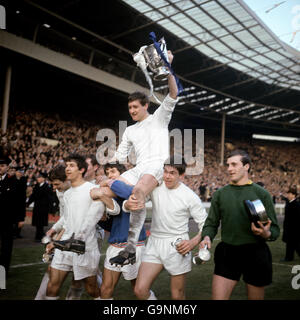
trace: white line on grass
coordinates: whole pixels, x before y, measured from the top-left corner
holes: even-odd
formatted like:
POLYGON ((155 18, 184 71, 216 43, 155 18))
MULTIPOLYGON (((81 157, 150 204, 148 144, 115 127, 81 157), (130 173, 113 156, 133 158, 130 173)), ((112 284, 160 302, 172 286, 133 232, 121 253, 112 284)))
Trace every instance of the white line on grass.
POLYGON ((294 265, 285 264, 277 263, 271 263, 274 265, 283 266, 294 267, 294 265))
POLYGON ((21 264, 11 266, 10 268, 17 268, 31 266, 41 264, 46 264, 43 262, 37 262, 35 263, 21 264))
MULTIPOLYGON (((26 264, 21 264, 10 266, 10 268, 19 268, 24 267, 37 265, 42 264, 47 264, 45 263, 41 261, 41 262, 30 263, 26 264)), ((101 254, 101 257, 105 257, 107 255, 105 254, 101 254)))
MULTIPOLYGON (((11 266, 10 268, 19 268, 24 267, 37 265, 42 264, 46 264, 43 262, 34 262, 36 263, 20 264, 11 266)), ((281 266, 293 267, 294 265, 285 264, 277 263, 274 262, 271 264, 281 266)), ((105 254, 103 254, 102 256, 101 254, 101 258, 103 256, 104 258, 105 254)))

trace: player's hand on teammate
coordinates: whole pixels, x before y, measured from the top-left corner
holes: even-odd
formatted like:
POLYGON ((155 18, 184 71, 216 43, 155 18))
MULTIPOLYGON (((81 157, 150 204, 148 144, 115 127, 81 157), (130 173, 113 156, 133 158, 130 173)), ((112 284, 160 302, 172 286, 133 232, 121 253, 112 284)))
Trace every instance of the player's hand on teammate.
POLYGON ((99 188, 95 187, 97 188, 92 188, 90 191, 90 195, 93 200, 101 200, 101 198, 102 198, 104 194, 102 190, 100 189, 102 188, 99 188))
POLYGON ((131 195, 127 201, 126 201, 125 205, 125 209, 129 211, 135 211, 143 209, 143 207, 140 202, 140 201, 137 200, 134 195, 131 195))
POLYGON ((107 183, 109 179, 108 178, 106 175, 98 175, 96 178, 96 184, 99 185, 101 186, 99 187, 103 187, 107 186, 107 183))

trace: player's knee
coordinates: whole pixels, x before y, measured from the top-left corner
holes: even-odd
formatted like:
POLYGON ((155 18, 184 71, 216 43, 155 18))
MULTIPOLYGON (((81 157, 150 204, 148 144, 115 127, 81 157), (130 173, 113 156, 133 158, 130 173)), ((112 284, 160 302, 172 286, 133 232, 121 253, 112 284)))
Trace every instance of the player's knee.
POLYGON ((171 293, 172 297, 172 300, 184 300, 185 298, 185 292, 183 288, 181 289, 173 289, 171 293))
POLYGON ((85 289, 88 294, 92 297, 96 298, 100 296, 100 290, 97 285, 89 283, 88 282, 85 286, 85 289))
POLYGON ((72 288, 81 289, 83 286, 83 284, 81 280, 76 280, 72 279, 72 285, 71 283, 72 287, 72 288))
POLYGON ((113 288, 104 284, 103 282, 100 289, 101 294, 101 298, 109 298, 113 296, 113 288))
POLYGON ((54 281, 49 280, 47 287, 46 295, 52 297, 56 296, 58 295, 59 287, 58 283, 52 282, 54 281))
POLYGON ((144 288, 138 284, 136 284, 134 288, 134 293, 138 299, 143 300, 147 299, 150 293, 150 291, 146 288, 144 288))

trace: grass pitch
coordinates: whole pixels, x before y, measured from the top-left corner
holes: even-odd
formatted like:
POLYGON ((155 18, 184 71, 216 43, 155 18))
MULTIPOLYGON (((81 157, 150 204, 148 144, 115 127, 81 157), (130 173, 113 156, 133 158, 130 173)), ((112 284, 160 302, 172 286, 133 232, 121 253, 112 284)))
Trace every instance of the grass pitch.
MULTIPOLYGON (((34 244, 29 242, 25 247, 14 247, 10 273, 6 283, 6 290, 0 290, 0 300, 33 300, 48 265, 41 262, 41 258, 44 251, 44 245, 34 244)), ((300 258, 296 255, 294 262, 279 262, 284 256, 285 250, 285 246, 280 237, 277 241, 268 243, 272 252, 273 262, 273 283, 266 288, 265 300, 295 300, 300 299, 300 290, 293 289, 291 284, 292 278, 296 275, 291 273, 293 265, 300 265, 300 258)), ((186 298, 190 300, 209 300, 211 297, 211 284, 214 267, 213 258, 208 262, 200 266, 192 265, 192 271, 187 275, 186 286, 186 298)), ((170 279, 167 271, 162 271, 152 288, 159 300, 170 300, 170 291, 169 287, 170 279)), ((130 282, 125 280, 121 277, 114 294, 114 299, 119 300, 136 300, 131 288, 130 282)), ((241 279, 233 292, 231 300, 242 300, 247 299, 245 285, 241 279)), ((62 287, 60 294, 60 299, 65 299, 66 294, 71 281, 71 273, 62 287)), ((102 254, 99 268, 103 269, 103 262, 108 242, 104 242, 102 249, 102 254)), ((214 240, 211 252, 213 253, 216 246, 220 240, 214 240)), ((87 300, 91 299, 85 292, 82 296, 82 300, 87 300)), ((219 234, 216 239, 220 238, 219 234)))

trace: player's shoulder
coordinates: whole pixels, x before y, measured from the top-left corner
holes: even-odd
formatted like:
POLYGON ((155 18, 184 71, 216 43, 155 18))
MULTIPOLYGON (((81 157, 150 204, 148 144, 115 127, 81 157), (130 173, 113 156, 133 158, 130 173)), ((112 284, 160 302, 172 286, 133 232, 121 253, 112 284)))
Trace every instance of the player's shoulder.
POLYGON ((182 182, 181 182, 178 190, 179 192, 184 194, 188 197, 193 198, 191 199, 196 199, 197 201, 199 200, 201 201, 198 195, 188 186, 182 182))
POLYGON ((255 183, 251 183, 253 184, 251 185, 253 189, 255 189, 256 194, 258 194, 259 196, 266 197, 270 197, 271 199, 271 195, 268 190, 259 185, 255 183))
POLYGON ((97 185, 91 182, 87 181, 83 183, 82 187, 86 189, 91 189, 97 187, 97 185))

